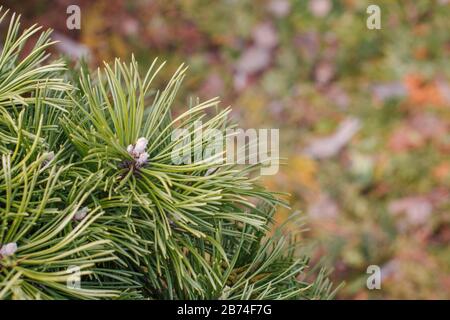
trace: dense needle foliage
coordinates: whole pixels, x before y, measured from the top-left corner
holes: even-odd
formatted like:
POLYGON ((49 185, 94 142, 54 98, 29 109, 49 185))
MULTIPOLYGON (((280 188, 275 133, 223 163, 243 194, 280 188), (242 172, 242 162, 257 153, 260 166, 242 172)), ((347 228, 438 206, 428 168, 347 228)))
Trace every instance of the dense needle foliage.
MULTIPOLYGON (((177 91, 184 77, 186 68, 181 66, 164 88, 155 88, 153 81, 163 65, 155 61, 147 73, 141 76, 134 57, 128 65, 117 60, 94 73, 84 70, 68 72, 63 61, 48 61, 47 48, 52 45, 48 32, 43 32, 29 53, 23 53, 24 44, 41 31, 36 25, 22 31, 17 15, 2 11, 0 23, 10 22, 0 55, 0 237, 0 299, 99 299, 103 298, 150 299, 293 299, 329 298, 331 286, 323 271, 317 271, 314 277, 309 277, 308 261, 295 234, 286 235, 280 228, 273 232, 272 218, 277 206, 284 205, 275 194, 257 185, 257 166, 245 167, 204 161, 175 165, 170 158, 174 143, 170 137, 176 127, 188 128, 195 135, 194 121, 203 120, 203 128, 216 128, 223 131, 232 126, 228 119, 229 109, 218 109, 218 99, 195 103, 184 113, 173 119, 171 111, 177 91), (145 160, 138 162, 126 148, 137 143, 139 137, 147 140, 145 160), (68 270, 74 266, 80 267, 81 275, 81 288, 74 288, 66 284, 72 274, 68 270)), ((206 148, 203 142, 192 139, 191 149, 206 148)))

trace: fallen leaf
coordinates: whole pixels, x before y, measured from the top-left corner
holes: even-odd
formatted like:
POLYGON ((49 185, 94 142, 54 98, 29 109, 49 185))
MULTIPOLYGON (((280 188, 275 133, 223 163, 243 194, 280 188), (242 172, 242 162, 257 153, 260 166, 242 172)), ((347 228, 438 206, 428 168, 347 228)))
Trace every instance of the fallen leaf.
POLYGON ((437 165, 433 170, 433 175, 437 180, 442 182, 443 181, 450 179, 450 162, 448 161, 444 161, 437 165))
POLYGON ((448 82, 441 79, 436 80, 436 84, 440 93, 442 97, 449 106, 450 103, 450 86, 448 82))
POLYGON ((239 73, 247 74, 251 74, 256 73, 265 69, 270 64, 271 60, 271 56, 270 51, 266 48, 256 46, 252 46, 245 50, 237 62, 236 66, 239 73))
POLYGON ((88 47, 60 33, 54 31, 53 36, 53 40, 58 41, 55 45, 58 50, 63 53, 75 60, 80 60, 78 59, 84 58, 88 61, 92 58, 92 54, 88 47))
POLYGON ((406 76, 404 82, 408 92, 408 96, 410 101, 413 105, 421 108, 425 105, 430 104, 439 107, 446 104, 445 99, 441 93, 441 89, 438 86, 436 81, 430 81, 425 79, 420 75, 415 74, 411 74, 406 76))
POLYGON ((428 139, 438 139, 446 135, 447 131, 447 126, 445 122, 440 118, 434 115, 428 114, 417 114, 409 120, 411 128, 421 134, 423 138, 428 139))
POLYGON ((129 36, 135 35, 138 33, 139 29, 139 24, 137 20, 131 17, 126 17, 122 22, 122 28, 125 34, 129 36))
POLYGON ((387 278, 395 277, 396 274, 399 270, 400 264, 398 260, 394 259, 387 262, 383 265, 381 267, 381 280, 383 281, 389 279, 387 278))
POLYGON ((304 154, 317 159, 322 159, 331 157, 337 154, 351 139, 358 131, 360 129, 361 125, 359 120, 355 118, 346 118, 339 126, 336 132, 332 135, 328 137, 315 139, 309 146, 304 149, 304 154))
POLYGON ((407 123, 401 125, 396 128, 390 136, 388 144, 391 150, 397 152, 402 152, 422 147, 427 141, 439 141, 446 136, 447 126, 445 122, 434 115, 421 113, 407 119, 407 123))
POLYGON ((319 17, 325 17, 330 11, 332 7, 332 4, 330 0, 310 0, 309 3, 309 9, 314 16, 319 17))
POLYGON ((389 99, 396 98, 401 98, 406 96, 407 92, 406 88, 404 84, 400 82, 390 82, 392 83, 377 84, 373 86, 372 87, 372 92, 375 99, 383 102, 389 99))
POLYGON ((428 219, 432 212, 433 207, 430 201, 427 197, 421 196, 411 196, 389 202, 388 209, 391 214, 396 215, 404 214, 406 221, 409 225, 421 225, 425 223, 428 219))
POLYGON ((271 0, 267 6, 268 10, 275 16, 279 18, 280 18, 284 17, 290 13, 291 5, 289 1, 287 0, 271 0))
POLYGON ((332 85, 325 93, 330 101, 343 110, 347 109, 348 105, 349 105, 350 101, 348 94, 341 88, 336 85, 332 85))
POLYGON ((322 86, 324 86, 330 83, 333 79, 335 75, 335 68, 333 63, 329 61, 321 61, 315 66, 314 71, 314 79, 317 85, 322 86))
POLYGON ((425 141, 422 135, 418 132, 407 125, 401 125, 396 128, 389 138, 388 145, 390 150, 397 152, 403 152, 418 148, 424 145, 425 141))
POLYGON ((204 82, 200 90, 201 95, 205 97, 214 96, 219 96, 223 93, 224 85, 222 78, 216 73, 211 73, 204 82))
POLYGON ((276 30, 272 24, 268 22, 266 22, 256 26, 253 30, 252 35, 256 46, 260 48, 271 49, 277 46, 279 40, 278 38, 278 34, 276 30))
POLYGON ((319 219, 333 219, 337 217, 339 213, 339 210, 336 202, 326 193, 322 193, 315 202, 309 205, 308 209, 308 213, 312 218, 319 219))

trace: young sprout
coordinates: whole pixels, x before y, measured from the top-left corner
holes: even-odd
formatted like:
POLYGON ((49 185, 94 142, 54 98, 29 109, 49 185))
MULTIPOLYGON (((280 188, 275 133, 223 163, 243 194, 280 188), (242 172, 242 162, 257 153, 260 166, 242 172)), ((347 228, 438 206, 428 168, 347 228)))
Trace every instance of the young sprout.
POLYGON ((83 220, 86 216, 87 214, 89 209, 86 207, 84 207, 82 208, 76 212, 73 218, 75 221, 79 221, 83 220))
POLYGON ((138 159, 136 161, 137 166, 140 167, 141 167, 147 163, 148 159, 149 156, 147 152, 145 152, 140 154, 138 159))
POLYGON ((133 146, 133 144, 128 145, 127 152, 133 157, 133 161, 124 161, 118 166, 121 168, 126 168, 135 169, 139 173, 139 169, 146 165, 148 162, 149 155, 146 151, 148 140, 144 137, 140 137, 133 146))
POLYGON ((16 243, 14 242, 3 245, 0 249, 0 257, 4 257, 11 256, 16 252, 18 247, 16 243))
POLYGON ((137 140, 135 145, 131 145, 131 143, 127 148, 128 153, 136 159, 142 154, 145 153, 148 142, 148 140, 144 137, 142 137, 137 140))
POLYGON ((45 158, 43 162, 42 161, 42 165, 45 169, 55 157, 55 155, 53 151, 48 152, 44 153, 45 158))
POLYGON ((148 140, 146 138, 142 137, 138 139, 134 148, 134 152, 138 155, 139 155, 145 152, 146 146, 147 148, 148 140))

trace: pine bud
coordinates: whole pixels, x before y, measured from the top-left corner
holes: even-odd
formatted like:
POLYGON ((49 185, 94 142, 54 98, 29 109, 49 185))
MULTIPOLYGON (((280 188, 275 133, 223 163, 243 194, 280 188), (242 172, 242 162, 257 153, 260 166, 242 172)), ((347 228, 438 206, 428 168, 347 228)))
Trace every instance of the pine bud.
POLYGON ((18 247, 16 243, 12 242, 13 243, 9 243, 2 246, 0 250, 0 256, 6 257, 7 256, 11 256, 16 252, 18 247))
POLYGON ((84 207, 82 208, 76 212, 73 219, 76 221, 80 221, 84 219, 87 214, 88 210, 88 208, 86 207, 84 207))
POLYGON ((140 155, 145 152, 146 146, 147 148, 148 140, 144 137, 142 137, 138 139, 134 148, 134 152, 136 155, 140 155))
POLYGON ((146 152, 140 154, 138 160, 137 158, 136 162, 138 166, 142 166, 146 164, 148 160, 149 154, 146 152))
POLYGON ((45 154, 46 157, 46 161, 50 162, 50 161, 54 159, 55 155, 53 151, 51 151, 45 154))
POLYGON ((48 152, 44 153, 44 159, 42 163, 43 167, 47 167, 50 163, 55 157, 55 155, 53 151, 48 152))

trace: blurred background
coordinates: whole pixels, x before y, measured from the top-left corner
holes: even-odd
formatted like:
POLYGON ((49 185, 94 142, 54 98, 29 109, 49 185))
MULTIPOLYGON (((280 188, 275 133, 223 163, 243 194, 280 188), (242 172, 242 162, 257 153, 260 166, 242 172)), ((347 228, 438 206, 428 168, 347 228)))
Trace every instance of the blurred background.
MULTIPOLYGON (((222 106, 232 105, 234 118, 242 128, 280 128, 281 154, 288 161, 277 176, 266 176, 262 182, 273 190, 291 193, 290 206, 303 212, 309 222, 305 240, 316 244, 313 256, 334 269, 332 276, 335 282, 346 282, 337 298, 356 299, 414 299, 450 298, 450 62, 450 0, 367 1, 363 0, 230 0, 202 1, 100 0, 1 1, 2 5, 22 14, 24 26, 36 23, 55 30, 53 39, 60 40, 55 53, 66 55, 75 61, 84 54, 89 57, 89 64, 94 67, 118 57, 129 60, 133 52, 144 70, 156 56, 168 63, 160 77, 166 82, 179 64, 185 62, 191 67, 175 108, 185 108, 189 97, 210 98, 221 95, 222 106), (366 268, 374 263, 382 269, 382 290, 368 290, 366 268), (381 7, 381 30, 368 30, 366 9, 371 3, 381 7), (81 8, 81 30, 68 30, 66 8, 74 3, 81 8)), ((289 212, 281 211, 276 215, 279 222, 285 220, 289 212)))

